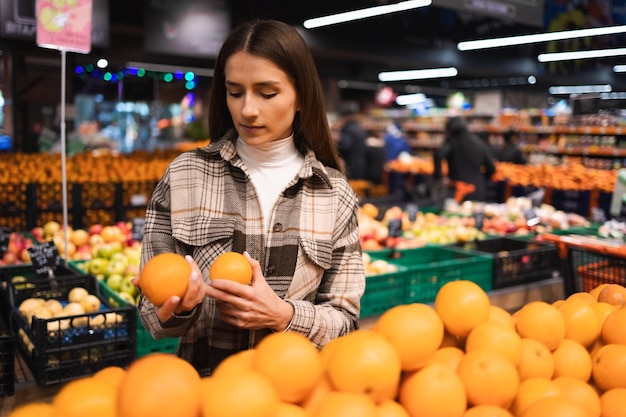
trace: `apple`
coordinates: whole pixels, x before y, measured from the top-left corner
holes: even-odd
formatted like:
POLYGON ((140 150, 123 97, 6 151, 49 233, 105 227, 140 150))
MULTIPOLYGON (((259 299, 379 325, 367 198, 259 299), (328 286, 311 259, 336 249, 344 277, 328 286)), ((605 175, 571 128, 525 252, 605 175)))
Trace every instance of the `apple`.
POLYGON ((96 234, 92 234, 94 235, 90 235, 89 239, 88 244, 93 247, 104 243, 104 241, 101 236, 102 235, 96 234))
POLYGON ((105 243, 99 246, 97 253, 97 256, 102 258, 111 259, 113 255, 114 254, 121 251, 122 247, 120 242, 117 242, 113 243, 105 243))
POLYGON ((18 261, 18 257, 15 253, 11 252, 7 252, 3 255, 2 260, 5 265, 12 265, 17 263, 18 261))
POLYGON ((138 293, 138 289, 135 286, 132 281, 132 277, 124 277, 120 285, 120 292, 122 293, 126 293, 132 297, 134 299, 138 293))
POLYGON ((105 281, 108 287, 112 290, 116 292, 120 292, 121 284, 123 280, 123 276, 120 274, 113 274, 107 277, 105 281))
POLYGON ((69 239, 72 243, 78 247, 84 245, 88 244, 90 238, 89 234, 86 230, 82 229, 75 229, 77 230, 73 230, 71 234, 69 234, 69 239))
POLYGON ((139 265, 135 264, 130 264, 128 265, 127 265, 124 271, 124 276, 131 276, 135 277, 139 275, 139 265))
POLYGON ((43 242, 44 238, 44 231, 43 227, 38 226, 33 228, 32 228, 30 232, 31 234, 37 241, 42 242, 43 242))
POLYGON ((117 294, 121 299, 129 304, 131 304, 135 305, 136 303, 135 299, 129 294, 125 292, 121 292, 117 294))
POLYGON ((115 274, 123 274, 128 264, 124 261, 118 260, 110 260, 104 272, 104 276, 109 276, 115 274))
POLYGON ((90 235, 100 235, 101 232, 104 226, 101 224, 92 224, 88 229, 89 236, 90 235))
POLYGON ((73 259, 76 260, 87 260, 92 258, 91 249, 91 247, 87 244, 80 246, 76 248, 76 252, 74 255, 73 259))
POLYGON ((108 259, 102 258, 92 258, 92 259, 88 261, 87 270, 88 268, 88 273, 90 273, 96 275, 100 274, 104 274, 108 264, 108 259))
POLYGON ((23 262, 27 263, 31 262, 31 258, 28 248, 24 248, 20 253, 19 259, 23 262))
POLYGON ((45 223, 43 227, 44 237, 46 238, 50 238, 56 234, 61 231, 61 224, 55 221, 50 221, 46 223, 45 223))

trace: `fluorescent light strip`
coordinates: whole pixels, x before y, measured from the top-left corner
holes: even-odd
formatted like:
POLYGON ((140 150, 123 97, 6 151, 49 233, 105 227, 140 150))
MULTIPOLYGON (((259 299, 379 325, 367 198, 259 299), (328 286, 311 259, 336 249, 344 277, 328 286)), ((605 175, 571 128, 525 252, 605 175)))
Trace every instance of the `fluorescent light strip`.
POLYGON ((426 96, 422 93, 417 93, 415 94, 401 95, 397 97, 396 98, 396 103, 399 105, 407 105, 419 103, 426 101, 426 96))
POLYGON ((458 42, 457 47, 460 51, 465 51, 510 46, 551 41, 603 35, 626 33, 626 25, 615 26, 573 30, 516 36, 479 40, 458 42))
POLYGON ((428 6, 432 3, 432 0, 410 0, 388 5, 378 6, 330 15, 316 18, 308 19, 304 21, 303 25, 306 29, 310 29, 351 21, 387 14, 428 6))
POLYGON ((424 79, 451 77, 457 76, 458 72, 455 67, 450 67, 446 68, 440 68, 430 69, 384 72, 379 73, 378 77, 381 82, 424 79))
POLYGON ((614 49, 590 50, 583 51, 550 53, 538 54, 538 62, 549 62, 580 59, 595 58, 602 58, 606 57, 626 55, 626 48, 618 48, 614 49))
POLYGON ((613 71, 616 72, 626 72, 626 65, 617 65, 613 66, 613 71))
POLYGON ((607 84, 605 85, 591 85, 569 86, 553 86, 549 88, 549 93, 554 95, 567 94, 597 93, 606 93, 612 91, 612 86, 607 84))

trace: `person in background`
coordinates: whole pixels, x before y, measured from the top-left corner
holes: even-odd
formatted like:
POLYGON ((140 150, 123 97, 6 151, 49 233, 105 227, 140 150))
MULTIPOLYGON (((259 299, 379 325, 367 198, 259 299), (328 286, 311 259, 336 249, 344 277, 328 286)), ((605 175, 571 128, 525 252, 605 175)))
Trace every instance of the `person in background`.
POLYGON ((353 109, 346 109, 342 111, 341 122, 341 126, 337 145, 339 153, 344 162, 347 175, 349 179, 366 179, 367 163, 367 142, 368 134, 362 127, 358 118, 358 113, 353 109))
POLYGON ((387 160, 389 161, 397 159, 399 155, 403 152, 411 154, 412 150, 410 145, 400 127, 397 123, 391 123, 387 126, 384 138, 385 147, 387 152, 387 160))
MULTIPOLYGON (((139 318, 155 339, 180 336, 177 354, 191 363, 203 375, 209 375, 223 359, 237 352, 251 348, 272 332, 291 331, 306 335, 317 348, 359 327, 360 300, 366 286, 357 218, 358 199, 343 172, 327 119, 322 88, 311 53, 301 35, 290 25, 275 20, 258 20, 239 25, 226 39, 217 58, 209 101, 210 145, 181 154, 173 160, 155 188, 147 207, 145 230, 142 243, 142 267, 155 255, 166 251, 185 255, 192 268, 186 294, 181 298, 174 296, 158 307, 142 296, 138 304, 139 318), (226 251, 244 252, 253 268, 252 284, 246 285, 223 279, 209 281, 208 272, 214 260, 226 251)), ((141 288, 141 277, 135 283, 141 288)))
POLYGON ((445 129, 445 139, 441 147, 435 151, 433 160, 434 165, 433 180, 443 181, 442 161, 447 161, 448 169, 448 180, 460 181, 474 185, 475 190, 463 199, 468 200, 485 201, 487 182, 495 171, 495 165, 488 147, 468 130, 464 120, 457 115, 448 119, 445 129))
POLYGON ((503 145, 496 154, 496 159, 501 162, 509 162, 522 165, 528 163, 522 152, 519 148, 517 144, 518 137, 517 133, 513 130, 509 130, 503 134, 503 145))

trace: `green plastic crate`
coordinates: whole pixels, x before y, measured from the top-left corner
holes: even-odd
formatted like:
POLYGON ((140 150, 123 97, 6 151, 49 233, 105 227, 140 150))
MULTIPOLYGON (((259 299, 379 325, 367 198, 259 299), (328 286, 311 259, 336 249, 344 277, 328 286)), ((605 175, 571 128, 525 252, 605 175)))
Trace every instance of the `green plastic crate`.
MULTIPOLYGON (((144 326, 139 318, 139 314, 137 314, 136 319, 137 324, 136 327, 137 332, 136 343, 136 357, 138 358, 148 354, 157 352, 168 353, 175 353, 179 342, 179 338, 164 338, 156 341, 144 326)), ((111 305, 120 307, 130 305, 124 300, 103 281, 99 281, 100 291, 102 295, 111 305)))
POLYGON ((406 303, 406 290, 408 279, 408 269, 397 265, 398 271, 366 276, 366 285, 364 294, 361 299, 361 311, 360 316, 361 318, 380 315, 392 307, 406 303))
POLYGON ((491 257, 479 254, 471 254, 457 248, 428 246, 420 248, 399 250, 394 252, 384 251, 371 254, 372 259, 386 259, 399 266, 406 268, 406 282, 405 303, 433 303, 440 288, 447 282, 458 280, 469 280, 475 282, 485 291, 492 291, 492 271, 493 265, 491 257))

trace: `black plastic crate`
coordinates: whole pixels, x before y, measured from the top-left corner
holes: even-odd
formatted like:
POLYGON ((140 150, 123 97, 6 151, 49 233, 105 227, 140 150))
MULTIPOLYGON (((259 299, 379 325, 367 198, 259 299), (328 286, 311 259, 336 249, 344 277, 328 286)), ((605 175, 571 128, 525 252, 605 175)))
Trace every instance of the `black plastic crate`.
POLYGON ((576 213, 589 218, 590 213, 591 191, 587 190, 573 190, 553 189, 551 193, 550 202, 555 209, 573 213, 576 213))
POLYGON ((11 396, 14 394, 15 380, 15 336, 5 321, 0 316, 0 396, 11 396))
POLYGON ((136 341, 136 308, 131 306, 112 308, 101 295, 96 278, 92 275, 75 275, 55 278, 35 278, 28 281, 30 286, 8 285, 13 308, 12 315, 13 327, 16 331, 16 342, 17 348, 39 385, 48 385, 64 382, 92 374, 108 366, 127 367, 135 357, 136 341), (69 291, 75 287, 82 287, 100 299, 101 307, 98 312, 45 319, 33 317, 30 324, 18 309, 23 301, 29 298, 55 299, 63 303, 67 302, 69 291))
POLYGON ((551 278, 557 274, 561 275, 561 263, 557 247, 550 243, 530 241, 523 239, 500 237, 457 244, 457 246, 469 251, 491 255, 493 259, 493 271, 492 288, 496 289, 525 284, 551 278))
POLYGON ((568 260, 568 273, 565 280, 565 290, 567 295, 577 292, 583 291, 588 292, 603 283, 626 285, 626 256, 620 256, 619 254, 608 252, 604 250, 581 247, 569 247, 567 256, 568 260))

